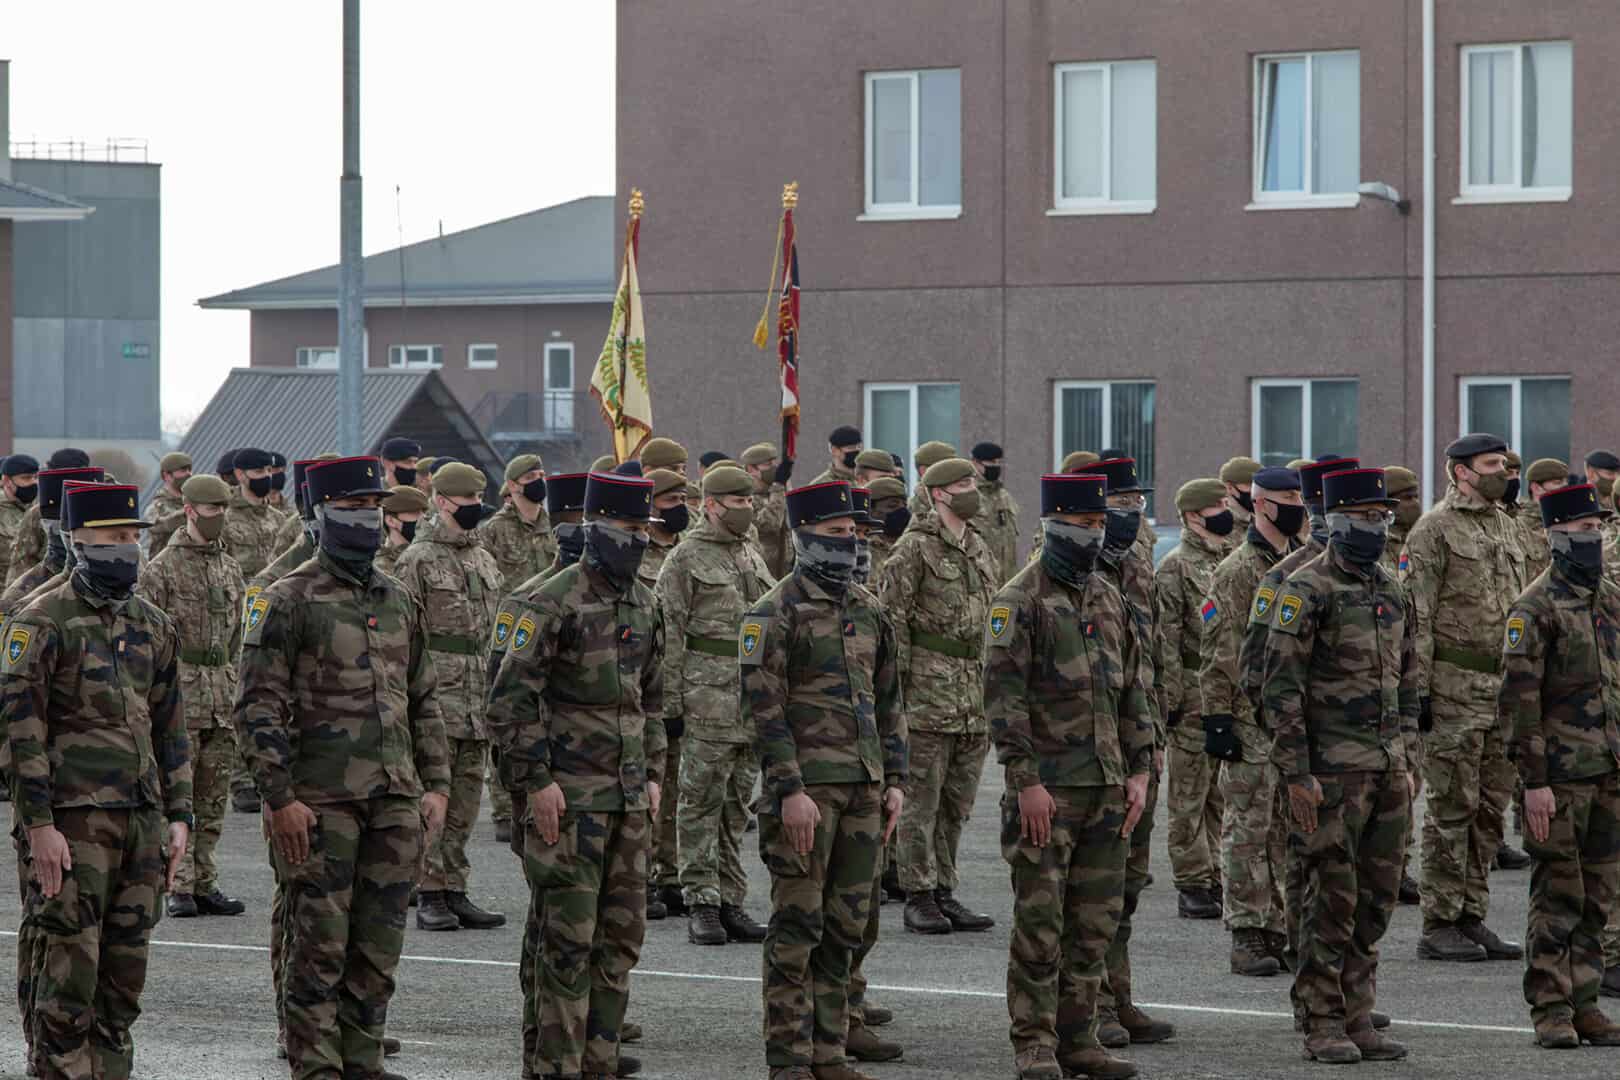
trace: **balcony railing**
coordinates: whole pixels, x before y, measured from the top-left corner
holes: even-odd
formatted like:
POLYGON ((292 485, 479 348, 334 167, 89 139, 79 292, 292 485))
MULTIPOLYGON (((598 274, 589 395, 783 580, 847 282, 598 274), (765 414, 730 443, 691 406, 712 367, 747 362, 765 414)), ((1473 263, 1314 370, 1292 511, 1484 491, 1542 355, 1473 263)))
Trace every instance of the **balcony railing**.
POLYGON ((594 404, 587 394, 571 391, 515 392, 492 392, 485 394, 471 411, 474 418, 491 441, 510 442, 540 442, 579 439, 581 428, 594 419, 594 404))

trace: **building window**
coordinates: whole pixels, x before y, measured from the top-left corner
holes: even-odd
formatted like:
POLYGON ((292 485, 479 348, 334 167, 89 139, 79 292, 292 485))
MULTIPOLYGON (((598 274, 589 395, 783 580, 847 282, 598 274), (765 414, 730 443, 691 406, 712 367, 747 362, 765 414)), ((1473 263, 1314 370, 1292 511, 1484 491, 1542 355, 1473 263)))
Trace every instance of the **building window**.
POLYGON ((914 484, 913 454, 917 446, 930 441, 942 441, 958 447, 960 436, 960 385, 956 383, 868 383, 865 387, 864 445, 902 455, 903 477, 910 491, 914 484))
MULTIPOLYGON (((1075 451, 1099 452, 1107 448, 1120 449, 1136 460, 1138 475, 1143 486, 1152 486, 1154 477, 1156 405, 1155 384, 1151 382, 1058 381, 1054 389, 1054 470, 1059 469, 1064 458, 1075 451)), ((1147 496, 1147 516, 1154 517, 1154 500, 1151 494, 1147 496)))
POLYGON ((1360 88, 1359 51, 1259 57, 1256 62, 1254 207, 1277 206, 1356 205, 1360 180, 1360 88))
POLYGON ((1477 46, 1462 49, 1461 124, 1462 193, 1464 201, 1567 200, 1572 192, 1573 88, 1571 42, 1551 42, 1534 44, 1477 46))
POLYGON ((391 345, 389 349, 389 367, 398 369, 413 368, 442 368, 443 356, 443 345, 391 345))
POLYGON ((1311 459, 1330 453, 1350 457, 1359 455, 1359 383, 1353 379, 1257 379, 1253 381, 1252 430, 1254 457, 1265 466, 1284 466, 1296 459, 1311 459))
POLYGON ((959 68, 912 71, 869 73, 865 76, 865 216, 869 218, 959 218, 961 211, 961 129, 959 68))
POLYGON ((1462 433, 1489 432, 1505 438, 1527 465, 1540 458, 1552 458, 1567 462, 1571 460, 1571 380, 1566 377, 1510 377, 1489 376, 1462 378, 1462 433))
POLYGON ((547 342, 544 349, 545 409, 546 430, 570 433, 575 430, 574 361, 574 344, 566 342, 547 342))
POLYGON ((1054 211, 1077 213, 1148 213, 1156 207, 1156 62, 1146 61, 1060 64, 1054 68, 1054 211))
POLYGON ((494 344, 469 344, 467 348, 467 365, 469 369, 495 369, 498 365, 498 347, 494 344))
POLYGON ((295 351, 295 363, 298 368, 307 369, 336 369, 339 365, 339 352, 336 346, 329 347, 298 347, 295 351))

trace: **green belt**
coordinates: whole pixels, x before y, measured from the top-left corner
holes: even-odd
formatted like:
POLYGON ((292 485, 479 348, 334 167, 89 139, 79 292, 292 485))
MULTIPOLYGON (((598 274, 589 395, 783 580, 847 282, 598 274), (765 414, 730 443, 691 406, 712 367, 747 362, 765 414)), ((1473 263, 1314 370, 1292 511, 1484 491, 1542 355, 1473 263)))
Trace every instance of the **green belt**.
POLYGON ((980 643, 976 641, 972 642, 965 642, 938 634, 912 629, 910 637, 911 646, 962 659, 977 659, 980 654, 980 643))
POLYGON ((1201 668, 1202 662, 1201 657, 1198 653, 1183 652, 1181 655, 1181 662, 1185 671, 1198 672, 1201 668))
POLYGON ((736 659, 738 655, 738 646, 735 639, 721 639, 702 637, 689 634, 685 638, 686 649, 692 651, 725 658, 736 659))
POLYGON ((1436 644, 1433 651, 1433 660, 1479 673, 1494 675, 1501 672, 1501 657, 1466 649, 1461 649, 1436 644))
POLYGON ((476 656, 482 653, 483 640, 464 635, 428 634, 428 644, 430 651, 476 656))
POLYGON ((217 667, 224 666, 227 662, 225 648, 217 647, 205 649, 200 648, 182 647, 179 652, 179 660, 196 666, 217 667))

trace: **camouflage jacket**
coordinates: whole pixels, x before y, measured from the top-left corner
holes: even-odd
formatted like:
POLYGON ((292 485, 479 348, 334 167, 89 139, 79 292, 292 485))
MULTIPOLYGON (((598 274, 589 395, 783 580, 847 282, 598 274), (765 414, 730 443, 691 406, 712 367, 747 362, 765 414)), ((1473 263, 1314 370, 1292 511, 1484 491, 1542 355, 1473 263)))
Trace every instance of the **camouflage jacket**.
MULTIPOLYGON (((649 541, 637 570, 638 579, 651 591, 655 590, 657 581, 662 568, 672 552, 677 548, 680 539, 679 535, 673 542, 665 542, 658 538, 649 536, 649 541)), ((666 683, 666 705, 668 702, 668 692, 666 683)))
POLYGON ((1615 772, 1620 761, 1620 589, 1611 578, 1600 577, 1596 590, 1570 580, 1555 564, 1539 576, 1514 603, 1507 619, 1503 648, 1504 676, 1498 700, 1498 716, 1507 750, 1527 788, 1596 778, 1615 772))
MULTIPOLYGON (((505 657, 512 630, 527 597, 562 569, 555 557, 550 566, 512 588, 509 582, 504 588, 505 593, 497 607, 494 625, 492 630, 487 672, 488 682, 493 685, 495 675, 505 657)), ((643 565, 652 550, 651 544, 643 557, 643 565)))
POLYGON ((177 510, 155 519, 152 527, 144 531, 141 542, 145 553, 154 554, 164 549, 176 533, 183 530, 186 523, 186 519, 183 510, 177 510))
POLYGON ((800 571, 780 581, 748 611, 739 630, 742 717, 754 732, 762 773, 762 812, 779 813, 782 800, 812 784, 904 783, 907 773, 907 734, 898 669, 895 630, 873 593, 852 584, 838 597, 800 571))
MULTIPOLYGON (((871 532, 868 541, 871 562, 869 582, 874 584, 881 581, 883 572, 894 551, 897 541, 889 537, 878 528, 871 532)), ((791 568, 793 558, 790 554, 789 563, 791 568)), ((788 545, 791 550, 791 537, 788 545)))
POLYGON ((855 483, 854 471, 840 466, 829 466, 806 486, 818 485, 824 483, 840 481, 848 483, 853 487, 855 483))
POLYGON ((230 728, 237 687, 237 661, 241 643, 244 585, 239 567, 219 543, 198 542, 187 532, 180 532, 141 572, 136 592, 168 615, 179 635, 179 675, 188 730, 230 728))
POLYGON ((10 555, 7 564, 5 581, 8 586, 14 582, 25 572, 40 562, 45 553, 46 541, 37 499, 26 510, 18 523, 10 549, 10 555))
POLYGON ((1178 546, 1166 555, 1154 575, 1154 598, 1158 629, 1158 668, 1164 712, 1178 722, 1168 735, 1187 751, 1201 752, 1203 745, 1199 683, 1205 603, 1213 573, 1226 552, 1224 545, 1218 548, 1186 529, 1178 546))
POLYGON ((1124 597, 1128 611, 1135 620, 1142 650, 1141 661, 1143 681, 1154 722, 1156 746, 1163 748, 1166 740, 1165 719, 1162 704, 1162 681, 1158 668, 1158 644, 1157 611, 1153 595, 1155 572, 1153 557, 1154 531, 1144 520, 1136 538, 1118 565, 1105 557, 1098 560, 1097 569, 1104 573, 1124 597))
POLYGON ((0 666, 0 714, 9 719, 7 746, 16 817, 28 828, 52 823, 54 808, 93 806, 107 808, 155 807, 171 820, 188 821, 192 810, 192 764, 177 672, 178 637, 167 615, 139 596, 115 603, 94 596, 74 579, 66 579, 40 594, 8 623, 0 666))
POLYGON ((504 581, 513 586, 533 576, 549 565, 556 555, 557 545, 551 534, 548 515, 544 507, 540 507, 534 523, 527 522, 514 504, 509 503, 479 526, 478 531, 485 549, 492 555, 504 581))
MULTIPOLYGON (((408 548, 409 544, 394 545, 386 544, 375 553, 373 560, 373 568, 397 579, 397 568, 399 560, 408 548)), ((425 527, 428 520, 424 517, 419 525, 419 529, 425 527)))
POLYGON ((1418 772, 1422 753, 1418 730, 1419 700, 1414 659, 1413 626, 1409 601, 1396 580, 1379 566, 1358 568, 1330 547, 1289 575, 1280 587, 1264 653, 1264 727, 1272 733, 1271 761, 1285 778, 1353 771, 1418 772))
POLYGON ((240 671, 240 686, 234 718, 238 742, 265 800, 277 810, 295 799, 311 804, 355 801, 391 795, 419 797, 426 792, 448 793, 451 767, 422 606, 393 578, 373 571, 369 583, 358 582, 323 552, 271 585, 247 604, 240 671))
POLYGON ((1144 646, 1124 598, 1106 575, 1092 571, 1078 589, 1055 579, 1039 560, 1028 565, 993 597, 984 634, 988 653, 983 695, 999 762, 1004 766, 1007 791, 1019 791, 1037 784, 1060 788, 1121 785, 1128 776, 1150 772, 1156 726, 1144 683, 1144 646))
POLYGON ((8 615, 20 612, 35 592, 47 582, 61 575, 63 567, 39 562, 11 582, 0 595, 0 621, 4 620, 8 615))
POLYGON ((297 543, 305 534, 302 518, 295 512, 285 514, 283 521, 279 523, 275 534, 273 548, 274 552, 284 552, 297 543))
POLYGON ((747 611, 776 583, 755 548, 707 520, 689 530, 665 561, 655 591, 664 627, 664 716, 684 716, 686 732, 709 741, 746 744, 753 741, 753 730, 742 723, 739 709, 737 644, 739 628, 747 611))
POLYGON ((285 520, 283 514, 267 504, 252 504, 238 492, 227 509, 224 532, 221 538, 226 550, 240 565, 245 579, 251 579, 261 572, 284 548, 276 547, 276 537, 285 520))
MULTIPOLYGON (((1539 503, 1533 499, 1526 505, 1521 505, 1512 517, 1519 530, 1519 543, 1524 555, 1524 578, 1527 583, 1541 575, 1551 565, 1551 550, 1547 532, 1542 520, 1539 503)), ((1606 548, 1615 536, 1611 532, 1606 539, 1606 548)))
POLYGON ((1009 580, 1018 571, 1017 553, 1019 534, 1019 507, 1008 489, 999 481, 993 483, 980 478, 977 485, 981 498, 981 506, 972 526, 980 532, 989 551, 996 574, 994 585, 998 588, 1009 580))
POLYGON ((423 604, 429 648, 436 671, 438 694, 448 739, 486 739, 484 719, 489 688, 486 669, 496 610, 503 593, 503 581, 494 556, 483 547, 481 534, 474 532, 452 537, 438 520, 420 529, 391 572, 423 604))
MULTIPOLYGON (((1265 612, 1259 612, 1259 605, 1252 606, 1241 644, 1238 659, 1240 686, 1253 708, 1256 719, 1263 723, 1262 703, 1268 635, 1277 615, 1277 605, 1273 601, 1265 612)), ((1275 598, 1288 577, 1321 554, 1326 548, 1325 542, 1318 540, 1314 534, 1308 534, 1302 544, 1284 556, 1262 576, 1256 590, 1256 596, 1264 593, 1275 598)))
POLYGON ((774 579, 781 579, 792 567, 795 557, 790 530, 787 525, 785 485, 772 483, 768 491, 753 495, 754 520, 767 568, 774 579))
POLYGON ((22 525, 27 515, 27 507, 8 494, 0 492, 0 580, 4 580, 7 574, 11 552, 22 525))
POLYGON ((661 781, 667 739, 662 719, 662 630, 652 594, 638 582, 621 592, 596 570, 581 561, 557 573, 521 599, 515 624, 507 631, 508 649, 493 682, 487 720, 491 739, 500 751, 501 779, 508 791, 533 793, 557 782, 569 811, 635 811, 651 809, 646 783, 661 781))
POLYGON ((184 522, 184 500, 161 485, 157 493, 150 501, 144 511, 144 520, 157 524, 179 516, 172 524, 165 524, 164 530, 159 535, 156 528, 145 530, 142 535, 142 549, 150 556, 162 550, 173 534, 184 522))
MULTIPOLYGON (((299 537, 248 583, 249 598, 315 556, 316 549, 307 536, 301 532, 299 537)), ((392 573, 392 568, 384 567, 385 572, 392 573)), ((374 557, 374 567, 378 566, 378 559, 374 557)))
POLYGON ((988 731, 982 702, 983 636, 990 602, 997 589, 998 569, 979 534, 969 526, 958 540, 944 527, 936 513, 914 521, 894 546, 876 577, 878 598, 897 631, 897 668, 900 674, 908 729, 955 734, 981 734, 988 731))
POLYGON ((1453 486, 1442 501, 1420 519, 1408 536, 1402 557, 1407 567, 1402 580, 1416 605, 1416 643, 1421 693, 1440 702, 1456 703, 1459 711, 1435 709, 1435 726, 1460 724, 1464 730, 1484 729, 1494 722, 1494 707, 1500 689, 1501 641, 1509 608, 1524 587, 1523 558, 1518 541, 1520 531, 1498 507, 1464 495, 1453 486))
POLYGON ((1400 556, 1403 551, 1409 530, 1391 522, 1388 528, 1385 549, 1380 558, 1380 566, 1399 583, 1401 575, 1400 556))
POLYGON ((1267 761, 1271 743, 1260 731, 1254 715, 1254 706, 1242 688, 1239 661, 1245 631, 1252 618, 1268 618, 1276 596, 1258 592, 1260 580, 1282 557, 1257 530, 1251 528, 1245 541, 1222 560, 1211 576, 1203 617, 1200 653, 1202 664, 1199 674, 1202 718, 1223 714, 1234 717, 1236 733, 1242 747, 1242 760, 1253 765, 1267 761))

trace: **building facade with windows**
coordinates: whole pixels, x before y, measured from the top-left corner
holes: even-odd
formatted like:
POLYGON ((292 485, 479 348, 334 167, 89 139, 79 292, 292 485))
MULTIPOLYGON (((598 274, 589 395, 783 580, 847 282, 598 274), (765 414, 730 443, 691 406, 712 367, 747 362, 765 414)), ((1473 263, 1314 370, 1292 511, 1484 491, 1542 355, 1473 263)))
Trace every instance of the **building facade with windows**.
POLYGON ((1463 430, 1497 429, 1529 458, 1620 446, 1620 370, 1607 356, 1620 332, 1620 207, 1606 178, 1620 148, 1620 70, 1606 60, 1620 43, 1615 7, 1595 0, 1438 5, 1436 56, 1437 205, 1402 211, 1362 186, 1417 202, 1422 182, 1422 41, 1419 0, 1236 0, 1215 6, 1156 0, 1068 4, 959 0, 946 20, 920 0, 835 6, 809 19, 784 6, 701 0, 666 7, 619 0, 618 190, 640 187, 661 214, 643 228, 640 260, 655 408, 665 432, 692 446, 733 451, 776 432, 775 353, 751 347, 783 182, 799 181, 801 471, 821 469, 825 434, 841 422, 862 424, 868 443, 906 454, 926 439, 1001 442, 1020 503, 1036 506, 1036 477, 1074 449, 1126 448, 1162 493, 1240 453, 1274 463, 1333 451, 1416 468, 1422 459, 1422 213, 1437 217, 1436 451, 1463 430), (747 41, 747 63, 726 50, 747 41))

